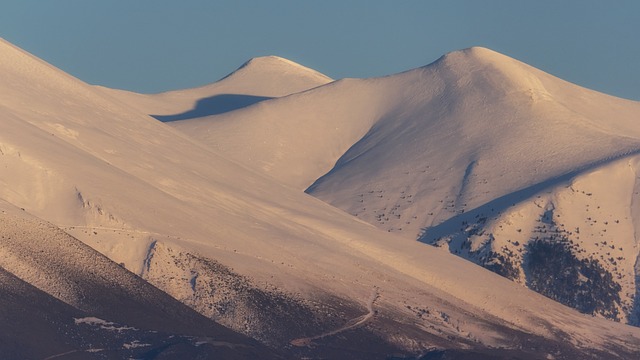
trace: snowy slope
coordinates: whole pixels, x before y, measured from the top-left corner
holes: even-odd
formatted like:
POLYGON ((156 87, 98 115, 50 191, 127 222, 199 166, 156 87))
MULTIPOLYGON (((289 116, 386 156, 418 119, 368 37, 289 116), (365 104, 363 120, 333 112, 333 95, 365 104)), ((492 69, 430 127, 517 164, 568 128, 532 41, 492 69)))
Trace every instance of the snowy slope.
POLYGON ((449 219, 442 223, 424 230, 420 237, 421 241, 443 247, 548 296, 584 312, 638 325, 638 290, 637 277, 638 241, 636 237, 637 217, 637 202, 638 156, 628 156, 577 174, 571 174, 550 184, 532 187, 524 191, 514 193, 449 219))
POLYGON ((377 122, 388 107, 400 100, 401 94, 377 91, 383 80, 377 79, 365 80, 343 79, 309 91, 267 101, 228 113, 170 123, 170 125, 232 158, 255 169, 265 172, 280 182, 304 190, 319 177, 329 171, 340 157, 377 122))
POLYGON ((635 204, 635 156, 640 149, 640 129, 637 125, 640 104, 602 94, 570 84, 513 59, 487 49, 473 48, 452 53, 425 67, 383 78, 339 81, 320 88, 221 115, 176 122, 171 125, 246 164, 270 174, 281 181, 302 188, 313 182, 307 192, 387 231, 441 246, 446 245, 453 252, 588 313, 600 314, 615 319, 637 323, 634 307, 637 249, 631 203, 635 204), (546 211, 563 206, 553 213, 565 223, 552 224, 553 231, 568 232, 553 239, 578 243, 569 258, 585 273, 596 271, 606 279, 596 285, 580 282, 577 274, 572 275, 570 292, 562 294, 561 284, 534 285, 526 264, 528 240, 539 237, 536 230, 546 211), (591 183, 591 173, 601 173, 596 198, 565 203, 564 189, 572 183, 591 183), (599 221, 622 222, 625 226, 576 236, 570 233, 595 219, 594 208, 603 208, 598 214, 599 221), (532 210, 516 217, 508 208, 523 201, 532 210), (492 217, 502 218, 485 231, 484 223, 492 217), (592 258, 598 263, 577 265, 592 258), (499 230, 509 222, 511 231, 499 230), (586 288, 599 288, 586 294, 586 288))
POLYGON ((172 91, 155 94, 139 94, 131 92, 100 87, 104 92, 132 106, 146 114, 152 115, 162 121, 170 121, 181 120, 228 112, 268 99, 280 97, 314 88, 329 83, 332 79, 316 71, 286 59, 275 56, 265 56, 251 59, 235 71, 224 78, 211 84, 196 88, 172 91))
POLYGON ((230 160, 176 130, 67 75, 6 43, 0 43, 0 150, 0 198, 57 225, 200 312, 271 345, 285 348, 299 356, 343 356, 384 358, 386 353, 419 354, 433 348, 485 350, 503 346, 523 357, 552 352, 557 356, 633 356, 639 353, 640 329, 585 316, 446 252, 385 233, 318 200, 230 160))
POLYGON ((1 358, 44 358, 65 354, 77 354, 84 358, 145 357, 152 353, 186 356, 218 356, 242 358, 261 355, 275 357, 270 351, 257 343, 208 320, 142 280, 63 231, 0 200, 0 233, 2 237, 0 244, 0 316, 2 320, 0 342, 1 358), (198 346, 198 338, 210 338, 222 343, 236 344, 244 349, 232 351, 226 346, 198 346))
POLYGON ((417 84, 408 88, 403 99, 410 98, 410 94, 422 94, 430 90, 433 95, 398 104, 397 110, 388 114, 344 154, 330 173, 318 180, 307 192, 377 223, 385 222, 384 228, 394 231, 408 229, 412 237, 419 228, 437 224, 456 214, 533 185, 552 183, 565 174, 582 170, 611 159, 634 153, 640 149, 640 130, 635 125, 640 104, 599 94, 570 84, 509 58, 486 49, 474 48, 449 54, 430 66, 399 75, 413 79, 417 84), (372 212, 386 209, 373 205, 373 209, 362 211, 369 201, 366 194, 373 189, 389 206, 384 217, 372 212), (430 81, 419 81, 420 76, 427 77, 430 81), (437 91, 434 84, 443 84, 437 91), (420 219, 411 220, 419 214, 420 219))

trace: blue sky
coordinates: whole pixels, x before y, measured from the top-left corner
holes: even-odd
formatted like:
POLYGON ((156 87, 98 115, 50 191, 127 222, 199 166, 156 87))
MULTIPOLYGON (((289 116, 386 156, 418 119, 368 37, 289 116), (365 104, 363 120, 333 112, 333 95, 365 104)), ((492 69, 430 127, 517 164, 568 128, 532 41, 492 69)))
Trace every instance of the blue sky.
POLYGON ((0 12, 0 36, 87 82, 142 92, 155 92, 201 85, 221 78, 252 57, 264 55, 279 55, 313 68, 335 78, 381 76, 428 64, 447 52, 476 45, 488 47, 528 63, 569 81, 613 95, 640 101, 640 1, 543 0, 427 1, 374 1, 235 0, 229 1, 195 0, 7 0, 0 12))

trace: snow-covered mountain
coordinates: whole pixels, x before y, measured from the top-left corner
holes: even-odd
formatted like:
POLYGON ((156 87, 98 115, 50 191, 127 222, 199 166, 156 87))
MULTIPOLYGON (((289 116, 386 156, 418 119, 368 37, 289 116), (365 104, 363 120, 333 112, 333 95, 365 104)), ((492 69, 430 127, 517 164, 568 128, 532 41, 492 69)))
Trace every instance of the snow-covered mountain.
POLYGON ((427 66, 388 77, 358 80, 342 80, 305 92, 272 100, 229 113, 171 123, 174 127, 241 162, 301 189, 386 231, 442 247, 581 311, 638 324, 638 306, 635 302, 638 249, 635 216, 637 154, 640 149, 639 104, 578 87, 511 58, 484 48, 472 48, 448 54, 427 66), (567 274, 555 281, 544 280, 559 272, 567 274))
MULTIPOLYGON (((392 354, 405 356, 447 351, 472 358, 479 355, 528 358, 633 357, 640 353, 640 329, 584 315, 455 256, 415 241, 391 235, 254 169, 251 162, 243 163, 149 116, 112 92, 85 84, 5 42, 0 42, 0 199, 58 227, 207 317, 282 351, 286 356, 316 357, 384 358, 392 354)), ((139 326, 110 316, 87 314, 75 319, 80 326, 109 327, 139 326)), ((49 246, 46 255, 64 265, 69 261, 80 269, 90 267, 96 257, 70 257, 62 246, 49 246)), ((301 93, 263 102, 232 113, 281 102, 357 81, 341 81, 301 93)), ((52 283, 33 275, 39 272, 10 270, 23 286, 47 287, 52 283)), ((205 344, 224 348, 240 357, 248 350, 234 342, 208 335, 205 344)), ((12 264, 30 264, 24 258, 37 250, 21 251, 14 246, 12 264)), ((305 167, 302 175, 295 174, 298 183, 322 167, 316 164, 305 167)), ((104 279, 121 286, 130 278, 105 275, 104 279)), ((361 125, 343 132, 351 136, 365 128, 361 125)), ((347 136, 332 140, 349 147, 347 136)), ((68 298, 64 285, 58 298, 68 298)), ((105 297, 105 309, 111 305, 110 297, 105 297)))

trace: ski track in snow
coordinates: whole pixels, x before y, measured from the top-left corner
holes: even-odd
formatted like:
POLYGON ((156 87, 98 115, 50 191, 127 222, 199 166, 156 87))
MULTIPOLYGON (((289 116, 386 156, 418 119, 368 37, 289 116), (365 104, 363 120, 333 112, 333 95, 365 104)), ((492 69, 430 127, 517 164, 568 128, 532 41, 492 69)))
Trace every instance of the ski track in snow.
POLYGON ((56 359, 59 358, 64 357, 67 355, 73 354, 86 352, 89 353, 95 353, 100 352, 106 350, 104 349, 88 349, 86 350, 73 350, 58 354, 52 355, 43 359, 44 360, 56 359))
POLYGON ((211 345, 215 347, 226 347, 232 349, 242 348, 246 348, 247 346, 243 344, 227 342, 228 341, 221 341, 210 338, 191 338, 191 339, 193 343, 196 347, 201 346, 206 344, 211 345))
POLYGON ((378 299, 379 295, 379 291, 377 287, 374 287, 372 291, 371 295, 367 303, 368 313, 348 321, 346 325, 337 329, 318 335, 312 337, 300 338, 292 340, 290 344, 300 347, 304 346, 308 346, 312 344, 314 340, 317 340, 326 337, 332 336, 348 330, 350 330, 363 325, 373 319, 375 312, 373 308, 374 303, 378 299))
POLYGON ((44 360, 48 360, 53 359, 60 358, 64 356, 80 352, 85 352, 82 350, 73 350, 66 352, 50 356, 43 359, 44 360))

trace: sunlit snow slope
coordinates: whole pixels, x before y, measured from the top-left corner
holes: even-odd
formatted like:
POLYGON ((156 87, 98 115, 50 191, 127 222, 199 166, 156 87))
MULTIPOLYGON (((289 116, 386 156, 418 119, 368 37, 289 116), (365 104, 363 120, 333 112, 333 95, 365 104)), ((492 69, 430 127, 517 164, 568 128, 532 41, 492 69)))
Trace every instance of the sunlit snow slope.
POLYGON ((269 99, 284 96, 317 87, 329 83, 332 79, 318 72, 286 59, 275 56, 265 56, 251 59, 235 71, 219 81, 198 88, 179 90, 155 94, 139 94, 126 91, 106 88, 100 88, 106 93, 133 106, 145 114, 150 114, 162 121, 168 122, 224 113, 235 110, 269 99))
POLYGON ((298 357, 306 356, 384 358, 389 354, 422 354, 432 348, 481 351, 524 357, 552 354, 561 357, 634 357, 640 352, 640 329, 586 316, 446 252, 389 234, 299 191, 238 163, 98 89, 69 76, 3 41, 0 48, 0 198, 60 227, 203 314, 270 345, 285 349, 298 357))
POLYGON ((452 52, 428 66, 383 78, 341 80, 307 92, 273 100, 230 113, 172 123, 178 129, 240 161, 301 189, 386 231, 440 246, 584 312, 638 324, 638 306, 635 302, 638 249, 636 237, 637 155, 640 150, 640 104, 578 87, 511 58, 481 47, 452 52), (571 273, 558 281, 543 281, 553 275, 548 271, 571 273), (554 258, 548 254, 560 252, 565 255, 554 258))

